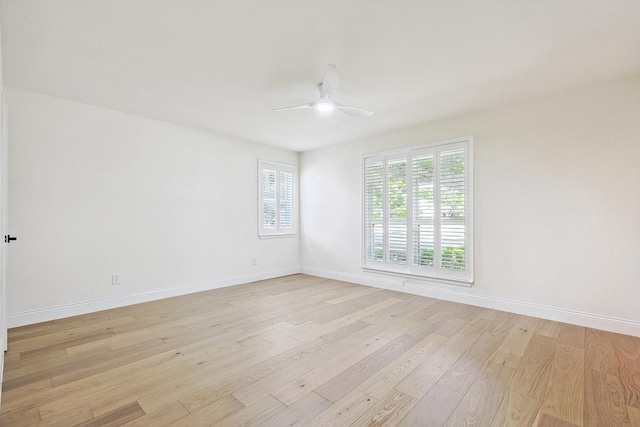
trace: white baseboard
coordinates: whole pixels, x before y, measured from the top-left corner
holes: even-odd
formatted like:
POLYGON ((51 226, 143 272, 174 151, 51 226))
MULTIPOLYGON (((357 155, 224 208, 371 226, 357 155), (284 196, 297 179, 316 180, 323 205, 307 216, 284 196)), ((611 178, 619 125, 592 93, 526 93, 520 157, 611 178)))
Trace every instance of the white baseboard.
POLYGON ((8 328, 27 325, 110 309, 193 293, 279 277, 300 273, 300 268, 295 267, 221 278, 145 292, 83 302, 16 313, 8 315, 8 328))
POLYGON ((631 320, 616 318, 608 316, 531 303, 477 294, 476 288, 468 288, 438 284, 430 284, 426 282, 418 284, 408 283, 403 287, 401 283, 402 278, 371 273, 354 274, 308 267, 302 267, 301 272, 306 274, 403 292, 455 302, 556 321, 640 337, 640 322, 631 320))

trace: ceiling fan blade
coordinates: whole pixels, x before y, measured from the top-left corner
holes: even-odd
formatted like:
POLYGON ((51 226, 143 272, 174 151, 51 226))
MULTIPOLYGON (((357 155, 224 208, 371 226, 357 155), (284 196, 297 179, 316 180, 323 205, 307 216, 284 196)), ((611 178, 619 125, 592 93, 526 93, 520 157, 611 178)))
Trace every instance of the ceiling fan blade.
POLYGON ((338 73, 337 68, 334 64, 328 64, 323 80, 322 85, 323 96, 331 97, 337 90, 339 86, 339 77, 338 73))
POLYGON ((314 107, 313 103, 306 103, 308 104, 304 104, 295 106, 286 107, 277 109, 273 109, 272 111, 281 111, 298 109, 313 108, 315 108, 314 107))
POLYGON ((345 114, 357 117, 369 117, 371 116, 375 113, 358 107, 344 105, 336 104, 336 108, 345 114))

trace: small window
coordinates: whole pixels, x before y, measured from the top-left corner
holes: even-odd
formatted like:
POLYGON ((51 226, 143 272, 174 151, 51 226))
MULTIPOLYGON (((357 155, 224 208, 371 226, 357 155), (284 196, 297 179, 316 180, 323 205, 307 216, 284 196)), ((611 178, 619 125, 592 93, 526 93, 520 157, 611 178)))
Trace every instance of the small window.
POLYGON ((364 156, 364 214, 363 223, 364 227, 363 264, 365 268, 397 273, 467 282, 473 282, 473 242, 472 137, 465 137, 396 151, 364 156))
POLYGON ((295 234, 294 221, 294 190, 295 166, 263 161, 259 160, 259 236, 282 236, 295 234))

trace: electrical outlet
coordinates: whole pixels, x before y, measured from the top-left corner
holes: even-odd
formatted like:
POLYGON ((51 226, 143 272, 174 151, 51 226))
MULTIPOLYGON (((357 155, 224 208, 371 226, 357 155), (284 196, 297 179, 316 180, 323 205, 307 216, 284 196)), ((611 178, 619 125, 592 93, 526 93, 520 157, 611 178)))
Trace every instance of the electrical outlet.
POLYGON ((406 288, 407 286, 407 281, 406 279, 402 279, 400 283, 401 288, 406 288))
POLYGON ((112 276, 112 285, 120 285, 120 275, 117 273, 113 273, 112 276))
POLYGON ((252 264, 253 266, 257 266, 257 258, 252 258, 252 264))

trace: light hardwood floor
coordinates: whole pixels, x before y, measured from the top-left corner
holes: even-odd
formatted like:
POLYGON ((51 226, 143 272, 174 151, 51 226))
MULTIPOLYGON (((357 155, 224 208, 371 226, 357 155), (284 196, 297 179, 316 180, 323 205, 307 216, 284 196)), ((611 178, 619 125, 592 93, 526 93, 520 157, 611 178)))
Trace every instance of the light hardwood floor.
POLYGON ((303 275, 296 275, 54 321, 10 330, 3 384, 1 426, 296 426, 557 426, 640 426, 640 339, 633 337, 497 311, 303 275))

